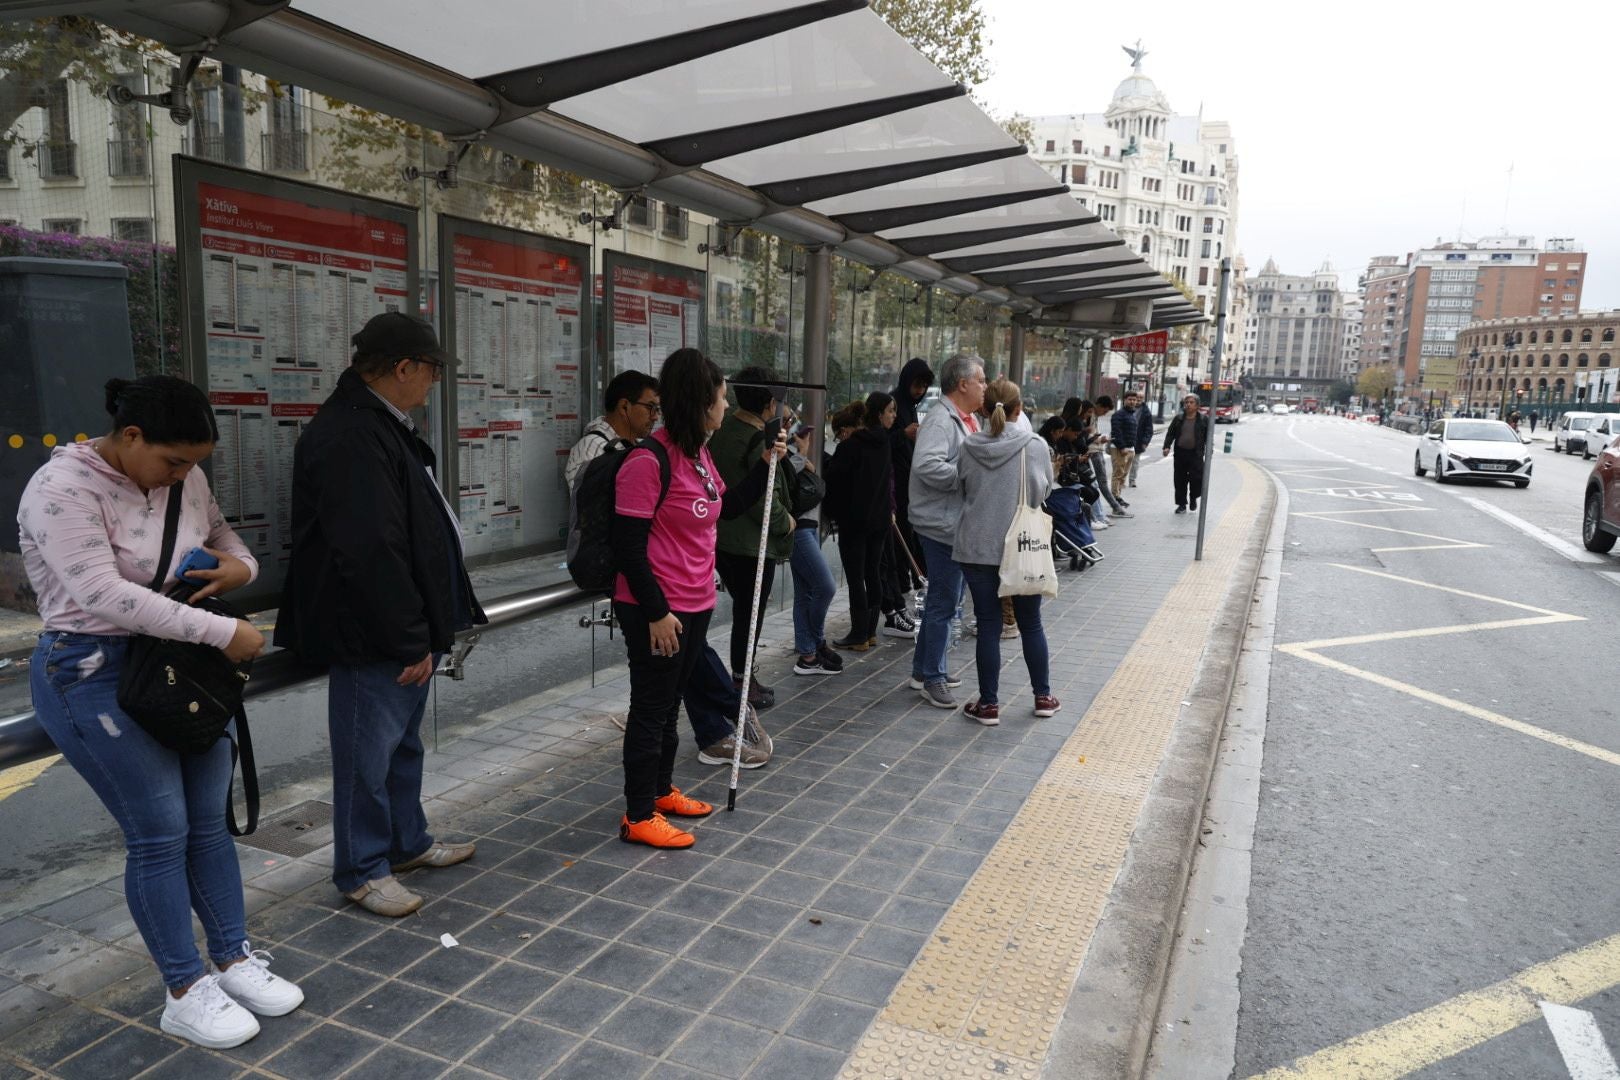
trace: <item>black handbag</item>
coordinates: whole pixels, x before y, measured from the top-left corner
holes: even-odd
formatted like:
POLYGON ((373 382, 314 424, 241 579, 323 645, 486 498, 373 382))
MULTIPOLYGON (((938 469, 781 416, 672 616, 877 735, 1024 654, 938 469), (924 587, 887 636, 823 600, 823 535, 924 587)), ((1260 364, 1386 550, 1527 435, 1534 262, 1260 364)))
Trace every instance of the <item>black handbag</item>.
MULTIPOLYGON (((133 634, 119 680, 118 706, 164 747, 182 753, 206 753, 222 736, 232 739, 232 782, 227 788, 226 811, 228 829, 233 836, 250 835, 256 828, 259 810, 259 792, 250 734, 243 704, 244 691, 251 675, 251 662, 236 663, 214 646, 133 634), (238 828, 230 792, 238 759, 241 764, 247 815, 246 828, 238 828), (235 736, 229 730, 234 719, 235 736)), ((160 592, 174 551, 183 496, 178 485, 170 491, 158 568, 149 588, 160 592)), ((213 596, 193 605, 199 610, 235 619, 242 617, 232 606, 213 596)), ((168 593, 169 598, 184 602, 196 589, 182 582, 168 593)))

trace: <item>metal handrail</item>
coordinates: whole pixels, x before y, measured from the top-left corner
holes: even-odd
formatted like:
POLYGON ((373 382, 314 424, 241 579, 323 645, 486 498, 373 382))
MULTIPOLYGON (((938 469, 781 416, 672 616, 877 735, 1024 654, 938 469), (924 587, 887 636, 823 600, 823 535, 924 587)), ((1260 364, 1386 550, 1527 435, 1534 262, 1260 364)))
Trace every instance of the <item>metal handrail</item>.
MULTIPOLYGON (((508 595, 486 604, 487 623, 458 634, 458 644, 438 673, 459 679, 467 656, 482 634, 600 598, 600 593, 582 591, 568 581, 508 595)), ((39 725, 33 710, 0 718, 0 770, 57 754, 57 747, 39 725)), ((248 698, 279 692, 325 676, 326 668, 303 663, 288 651, 277 651, 257 662, 247 690, 248 698)))

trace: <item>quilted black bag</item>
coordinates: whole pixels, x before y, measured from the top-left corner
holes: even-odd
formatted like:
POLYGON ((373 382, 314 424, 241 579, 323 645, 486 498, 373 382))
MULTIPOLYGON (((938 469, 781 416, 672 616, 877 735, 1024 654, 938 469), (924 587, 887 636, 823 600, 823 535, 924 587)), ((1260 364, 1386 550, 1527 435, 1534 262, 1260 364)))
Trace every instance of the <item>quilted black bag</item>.
MULTIPOLYGON (((133 634, 120 678, 118 706, 164 747, 182 753, 204 753, 223 736, 232 739, 232 775, 240 758, 247 813, 247 828, 238 828, 229 787, 226 802, 227 825, 232 835, 249 835, 256 829, 259 807, 259 793, 250 735, 242 700, 251 672, 251 662, 236 663, 214 646, 133 634), (235 737, 228 729, 235 720, 235 737)), ((178 485, 170 491, 158 568, 149 588, 160 591, 173 555, 183 497, 178 485)), ((214 596, 193 605, 199 610, 237 620, 242 617, 232 606, 214 596)), ((183 603, 196 588, 180 583, 166 595, 183 603)))

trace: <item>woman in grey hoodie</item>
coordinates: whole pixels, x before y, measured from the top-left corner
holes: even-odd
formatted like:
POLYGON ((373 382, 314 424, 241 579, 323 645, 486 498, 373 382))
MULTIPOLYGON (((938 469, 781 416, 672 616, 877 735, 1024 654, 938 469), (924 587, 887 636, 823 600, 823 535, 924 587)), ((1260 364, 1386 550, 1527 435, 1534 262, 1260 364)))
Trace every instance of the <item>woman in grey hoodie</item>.
MULTIPOLYGON (((1013 423, 1023 410, 1018 386, 1000 378, 986 388, 984 406, 989 418, 987 426, 963 441, 958 468, 964 498, 953 546, 953 559, 961 565, 972 600, 977 624, 976 661, 979 697, 964 706, 964 713, 989 727, 999 723, 1000 634, 1001 630, 1000 569, 1003 547, 1020 496, 1019 469, 1022 461, 1025 476, 1024 495, 1029 507, 1040 507, 1053 487, 1050 453, 1045 443, 1026 428, 1013 423)), ((1049 684, 1049 652, 1040 613, 1040 595, 1011 597, 1035 700, 1035 716, 1050 717, 1061 707, 1049 684)))

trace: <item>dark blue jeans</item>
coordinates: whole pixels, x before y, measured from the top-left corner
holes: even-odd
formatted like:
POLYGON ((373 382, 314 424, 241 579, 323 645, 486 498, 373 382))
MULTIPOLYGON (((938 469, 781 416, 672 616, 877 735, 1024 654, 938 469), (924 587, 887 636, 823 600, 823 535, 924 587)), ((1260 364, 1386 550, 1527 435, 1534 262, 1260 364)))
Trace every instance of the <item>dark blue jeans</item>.
POLYGON ((800 656, 813 655, 825 637, 825 618, 836 590, 835 581, 823 555, 819 527, 808 526, 794 530, 790 569, 794 585, 793 598, 793 619, 796 650, 800 656))
POLYGON ((191 914, 194 910, 204 929, 210 956, 219 964, 241 956, 246 939, 243 888, 234 844, 226 829, 225 810, 231 767, 229 740, 221 739, 204 754, 182 754, 164 748, 117 706, 117 690, 129 638, 43 632, 29 669, 32 700, 41 726, 114 817, 123 832, 126 845, 125 891, 131 914, 168 988, 185 988, 206 972, 193 937, 191 914))
MULTIPOLYGON (((964 563, 962 571, 972 598, 977 628, 976 661, 980 703, 997 704, 1001 662, 1000 640, 1002 617, 998 566, 964 563)), ((1041 619, 1041 596, 1015 596, 1010 598, 1019 630, 1024 657, 1034 695, 1049 695, 1049 650, 1041 619)))
POLYGON ((724 662, 706 641, 702 641, 693 667, 681 692, 681 700, 691 724, 698 749, 703 749, 721 742, 733 733, 740 702, 740 694, 724 662))
POLYGON ((920 534, 916 536, 925 557, 924 567, 928 577, 928 585, 913 658, 912 675, 925 683, 944 680, 951 625, 962 596, 963 584, 962 568, 952 559, 950 546, 920 534))
POLYGON ((433 843, 421 804, 424 748, 419 734, 430 686, 398 685, 397 680, 404 666, 396 661, 361 665, 332 665, 329 674, 329 731, 333 767, 334 883, 345 894, 392 874, 391 865, 405 862, 427 850, 433 843))

